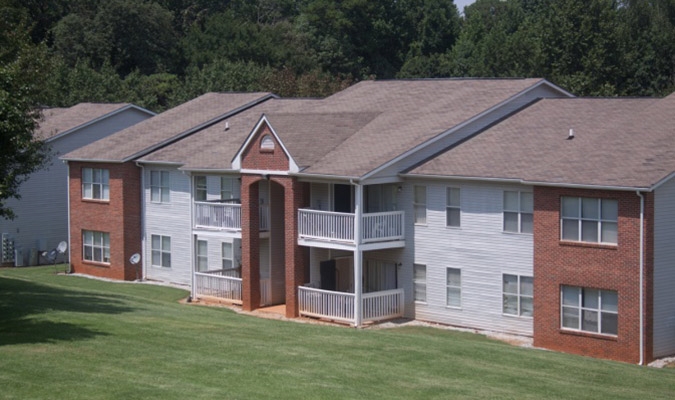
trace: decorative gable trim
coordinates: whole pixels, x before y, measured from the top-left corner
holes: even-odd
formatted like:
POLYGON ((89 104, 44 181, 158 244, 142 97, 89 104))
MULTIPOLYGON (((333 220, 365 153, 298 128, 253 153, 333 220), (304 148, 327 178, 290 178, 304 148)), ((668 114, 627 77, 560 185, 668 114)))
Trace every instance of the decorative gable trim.
POLYGON ((272 152, 276 150, 275 147, 270 148, 269 145, 260 147, 259 149, 250 148, 256 137, 263 132, 266 127, 269 131, 268 135, 271 135, 270 140, 272 144, 277 143, 281 150, 288 159, 289 169, 287 172, 296 173, 300 171, 299 167, 267 118, 265 114, 263 114, 256 125, 246 139, 240 148, 232 161, 232 170, 242 170, 242 165, 243 157, 247 151, 272 152))

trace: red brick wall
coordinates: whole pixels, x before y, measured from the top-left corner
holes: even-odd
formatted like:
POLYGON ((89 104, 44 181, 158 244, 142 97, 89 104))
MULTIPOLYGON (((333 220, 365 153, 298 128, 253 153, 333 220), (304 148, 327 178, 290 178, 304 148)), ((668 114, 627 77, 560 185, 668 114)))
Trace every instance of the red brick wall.
POLYGON ((253 139, 244 150, 242 154, 242 169, 268 170, 285 171, 289 170, 289 160, 287 156, 280 145, 272 134, 270 129, 265 125, 255 134, 253 139), (274 150, 260 150, 260 143, 262 138, 269 134, 275 143, 274 150))
MULTIPOLYGON (((639 284, 640 200, 635 192, 608 191, 534 187, 534 346, 572 353, 634 363, 639 363, 639 284), (572 196, 617 199, 619 207, 618 226, 618 242, 617 246, 560 241, 560 196, 572 196), (618 291, 618 333, 617 337, 580 332, 573 332, 561 329, 560 289, 564 285, 618 291)), ((645 271, 645 359, 651 359, 651 324, 652 294, 646 289, 652 287, 652 273, 653 257, 649 256, 644 259, 645 271)), ((648 193, 645 200, 645 255, 652 255, 653 196, 648 193)))
MULTIPOLYGON (((285 220, 283 235, 272 232, 270 240, 275 240, 276 236, 284 236, 286 303, 286 316, 293 317, 298 315, 297 286, 306 283, 308 279, 309 250, 297 245, 298 232, 297 221, 297 209, 309 205, 309 188, 307 183, 299 183, 295 177, 272 175, 270 179, 283 187, 284 198, 283 209, 285 220)), ((260 291, 258 221, 258 182, 264 177, 260 175, 242 174, 242 261, 243 309, 250 310, 259 307, 260 291)), ((260 151, 260 142, 263 136, 272 132, 265 125, 244 150, 242 158, 242 168, 247 169, 277 171, 289 171, 289 160, 274 137, 276 148, 272 151, 260 151)))
POLYGON ((93 163, 69 162, 70 174, 69 184, 70 206, 70 233, 71 271, 86 274, 114 279, 127 280, 136 279, 136 268, 128 262, 131 255, 141 251, 141 202, 140 169, 133 163, 114 164, 110 163, 93 163), (81 179, 83 167, 108 169, 109 173, 109 185, 110 199, 106 201, 82 199, 81 179), (106 232, 110 233, 110 264, 83 261, 82 233, 85 230, 106 232))

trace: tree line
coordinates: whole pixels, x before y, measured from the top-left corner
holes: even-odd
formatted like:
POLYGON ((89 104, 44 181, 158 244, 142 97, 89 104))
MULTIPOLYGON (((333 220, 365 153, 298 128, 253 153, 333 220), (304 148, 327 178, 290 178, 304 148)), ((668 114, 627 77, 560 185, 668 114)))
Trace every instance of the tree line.
POLYGON ((209 91, 270 91, 285 97, 329 95, 359 80, 370 79, 445 77, 544 77, 575 94, 590 96, 633 96, 669 94, 675 87, 675 0, 478 0, 462 12, 449 0, 0 0, 1 23, 0 62, 16 61, 11 57, 30 58, 34 74, 24 71, 42 105, 69 106, 83 101, 106 102, 132 102, 155 111, 162 111, 209 91))

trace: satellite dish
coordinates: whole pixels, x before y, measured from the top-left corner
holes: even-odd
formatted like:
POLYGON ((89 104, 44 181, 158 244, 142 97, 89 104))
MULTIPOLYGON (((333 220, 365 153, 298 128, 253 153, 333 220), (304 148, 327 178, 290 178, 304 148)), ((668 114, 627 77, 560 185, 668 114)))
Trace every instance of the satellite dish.
POLYGON ((138 264, 141 258, 141 257, 139 253, 135 253, 130 257, 129 262, 133 265, 134 265, 138 264))
POLYGON ((66 242, 65 241, 61 241, 58 245, 56 249, 59 253, 64 254, 67 249, 68 246, 66 242))
POLYGON ((47 257, 52 262, 56 260, 57 252, 57 250, 56 249, 52 249, 52 250, 48 252, 47 257))

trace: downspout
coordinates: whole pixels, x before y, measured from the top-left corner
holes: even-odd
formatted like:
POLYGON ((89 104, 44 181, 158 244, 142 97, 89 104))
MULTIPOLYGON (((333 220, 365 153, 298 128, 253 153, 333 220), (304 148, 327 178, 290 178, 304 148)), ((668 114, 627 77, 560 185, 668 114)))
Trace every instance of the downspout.
POLYGON ((70 192, 70 165, 67 160, 63 160, 67 167, 67 175, 66 179, 67 191, 67 225, 68 247, 68 274, 72 274, 71 253, 71 215, 70 192))
POLYGON ((140 281, 143 281, 146 274, 147 265, 146 262, 146 223, 146 215, 145 194, 145 171, 144 166, 140 163, 136 161, 136 165, 141 169, 141 211, 140 219, 141 227, 141 272, 140 281))
POLYGON ((644 196, 640 191, 636 191, 636 193, 640 198, 640 234, 639 257, 639 294, 640 298, 639 303, 639 312, 640 316, 639 321, 639 365, 644 365, 644 295, 643 291, 644 269, 644 196))

